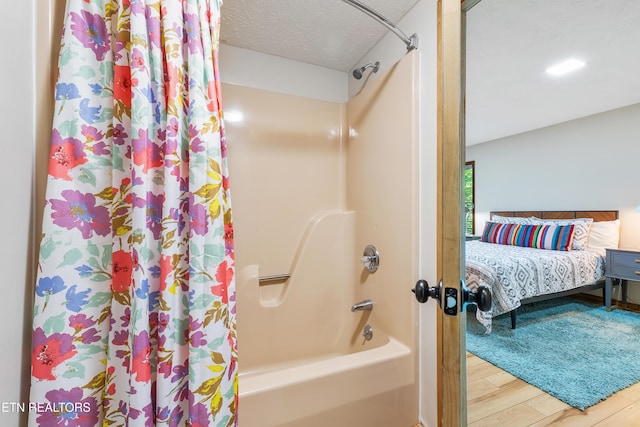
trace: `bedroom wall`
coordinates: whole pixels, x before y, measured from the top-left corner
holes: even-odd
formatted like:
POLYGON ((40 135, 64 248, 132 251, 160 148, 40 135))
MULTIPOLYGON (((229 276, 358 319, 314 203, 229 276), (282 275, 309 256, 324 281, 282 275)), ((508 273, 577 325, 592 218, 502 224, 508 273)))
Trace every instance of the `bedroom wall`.
MULTIPOLYGON (((605 210, 616 209, 620 211, 620 248, 640 248, 640 214, 633 209, 640 204, 640 168, 638 164, 640 157, 640 103, 630 106, 536 130, 468 147, 466 153, 466 160, 475 160, 475 183, 476 233, 480 233, 492 210, 605 210)), ((631 286, 630 291, 630 301, 640 304, 640 287, 631 286)))

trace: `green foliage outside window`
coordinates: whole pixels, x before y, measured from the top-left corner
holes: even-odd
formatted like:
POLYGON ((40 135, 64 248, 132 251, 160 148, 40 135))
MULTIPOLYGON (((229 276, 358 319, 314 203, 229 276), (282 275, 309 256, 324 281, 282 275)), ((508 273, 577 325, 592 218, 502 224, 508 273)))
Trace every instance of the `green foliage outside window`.
POLYGON ((474 162, 468 162, 465 164, 464 175, 464 196, 465 218, 465 230, 466 234, 470 235, 474 233, 474 162))

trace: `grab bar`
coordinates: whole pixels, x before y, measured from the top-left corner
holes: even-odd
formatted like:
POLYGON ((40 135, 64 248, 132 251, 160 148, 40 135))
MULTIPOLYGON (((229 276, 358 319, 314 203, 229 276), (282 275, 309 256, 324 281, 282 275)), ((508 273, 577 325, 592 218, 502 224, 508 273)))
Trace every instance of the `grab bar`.
POLYGON ((259 278, 259 284, 271 282, 281 281, 285 281, 289 279, 290 278, 290 274, 277 274, 279 275, 261 276, 259 278))

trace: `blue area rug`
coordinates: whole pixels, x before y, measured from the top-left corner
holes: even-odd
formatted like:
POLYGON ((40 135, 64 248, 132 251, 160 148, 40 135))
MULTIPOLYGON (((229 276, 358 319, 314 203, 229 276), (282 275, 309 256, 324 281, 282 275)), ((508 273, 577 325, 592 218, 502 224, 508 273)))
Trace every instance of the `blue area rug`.
POLYGON ((617 309, 607 313, 603 306, 568 298, 562 298, 525 306, 519 308, 517 326, 515 330, 510 329, 510 316, 506 314, 493 319, 492 333, 484 336, 484 329, 474 317, 475 313, 470 313, 467 325, 467 351, 491 363, 554 396, 572 406, 584 410, 616 392, 640 381, 640 314, 617 309))

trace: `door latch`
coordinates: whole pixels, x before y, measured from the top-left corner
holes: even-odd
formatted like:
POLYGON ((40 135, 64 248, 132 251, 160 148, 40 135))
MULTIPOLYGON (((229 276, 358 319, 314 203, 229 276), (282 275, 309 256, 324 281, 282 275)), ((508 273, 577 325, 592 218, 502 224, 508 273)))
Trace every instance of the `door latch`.
MULTIPOLYGON (((437 300, 438 304, 446 315, 456 316, 458 312, 458 289, 454 288, 442 288, 442 280, 439 281, 437 286, 433 287, 429 286, 427 281, 421 279, 417 281, 415 286, 412 290, 418 302, 423 303, 427 302, 429 298, 437 300)), ((486 286, 481 286, 476 290, 472 291, 467 288, 464 280, 460 280, 460 287, 462 298, 462 306, 461 311, 464 311, 467 305, 473 304, 477 305, 479 310, 483 311, 487 311, 491 310, 492 299, 490 290, 486 286)))

